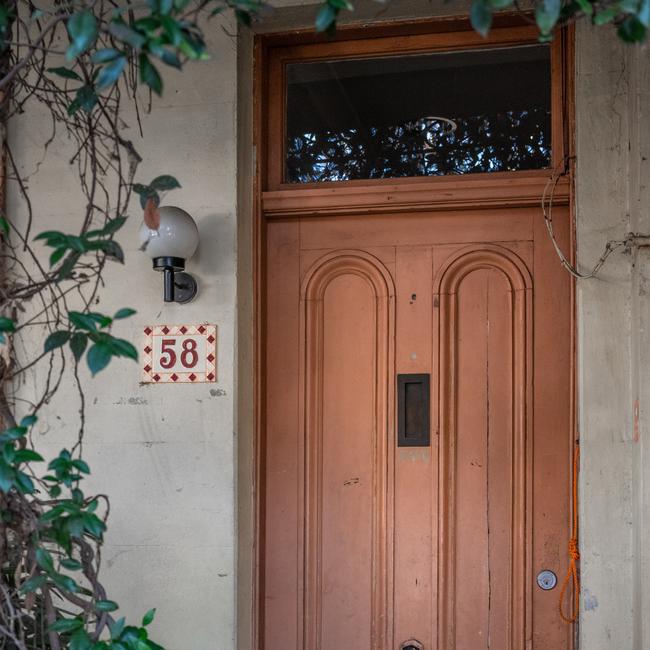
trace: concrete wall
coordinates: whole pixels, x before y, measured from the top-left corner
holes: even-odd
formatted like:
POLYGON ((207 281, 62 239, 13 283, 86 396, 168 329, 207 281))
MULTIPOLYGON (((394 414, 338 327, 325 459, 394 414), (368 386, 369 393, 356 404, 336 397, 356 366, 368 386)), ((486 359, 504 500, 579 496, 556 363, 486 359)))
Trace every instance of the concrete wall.
MULTIPOLYGON (((650 551, 648 544, 648 473, 650 466, 647 455, 648 407, 650 396, 650 304, 648 297, 650 270, 650 250, 633 248, 626 254, 614 253, 596 279, 577 281, 579 359, 578 384, 582 460, 580 484, 582 579, 581 648, 588 650, 638 650, 649 647, 648 566, 650 551)), ((594 265, 608 240, 622 240, 627 232, 650 233, 650 188, 648 184, 650 148, 650 50, 646 47, 627 47, 618 42, 612 30, 594 29, 582 24, 577 32, 576 121, 577 185, 577 244, 579 261, 584 269, 594 265)))
MULTIPOLYGON (((139 367, 130 360, 115 361, 94 380, 83 374, 87 408, 87 427, 83 451, 94 472, 86 487, 109 494, 112 508, 103 559, 104 577, 111 597, 120 603, 126 615, 138 621, 149 607, 158 607, 152 635, 170 650, 231 650, 234 646, 235 590, 234 394, 236 234, 236 45, 234 21, 212 21, 207 28, 212 60, 191 65, 189 74, 168 74, 165 94, 142 119, 144 139, 136 131, 136 115, 126 101, 125 120, 132 128, 129 134, 144 160, 136 179, 146 182, 162 172, 175 175, 184 187, 169 194, 165 202, 183 207, 197 219, 201 237, 199 253, 187 266, 199 281, 199 297, 189 306, 163 304, 161 276, 151 270, 150 260, 138 250, 137 231, 143 215, 136 200, 132 201, 130 221, 117 238, 126 250, 127 265, 110 264, 97 310, 110 314, 122 305, 138 309, 138 315, 120 323, 115 332, 139 345, 143 326, 152 323, 212 322, 218 324, 218 383, 199 385, 139 385, 139 367)), ((44 155, 43 145, 49 134, 49 123, 44 112, 30 110, 10 125, 10 142, 22 173, 39 172, 29 178, 36 217, 34 232, 55 228, 73 232, 79 228, 82 203, 74 168, 69 165, 70 151, 62 134, 44 155)), ((79 398, 74 384, 68 379, 47 409, 37 429, 38 446, 53 454, 74 439, 78 425, 79 398)), ((9 184, 8 211, 13 219, 24 218, 24 209, 14 184, 9 184)), ((42 380, 47 369, 42 367, 18 387, 27 397, 42 380)), ((40 342, 30 338, 24 343, 32 352, 40 342)))

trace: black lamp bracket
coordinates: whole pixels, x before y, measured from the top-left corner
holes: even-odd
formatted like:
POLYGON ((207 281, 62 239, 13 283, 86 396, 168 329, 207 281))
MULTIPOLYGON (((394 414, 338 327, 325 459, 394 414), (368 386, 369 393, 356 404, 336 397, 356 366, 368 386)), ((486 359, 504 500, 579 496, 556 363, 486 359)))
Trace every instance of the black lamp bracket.
POLYGON ((196 281, 193 276, 188 273, 184 272, 185 262, 184 258, 172 257, 159 257, 153 259, 153 269, 162 272, 164 276, 164 302, 176 302, 182 304, 188 303, 196 296, 198 288, 196 281))

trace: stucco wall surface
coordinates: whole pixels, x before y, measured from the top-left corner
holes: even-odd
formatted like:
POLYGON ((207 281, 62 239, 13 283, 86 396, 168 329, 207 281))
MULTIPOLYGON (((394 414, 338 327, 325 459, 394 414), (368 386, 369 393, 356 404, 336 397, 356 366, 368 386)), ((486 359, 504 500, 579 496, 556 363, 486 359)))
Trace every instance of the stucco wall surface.
MULTIPOLYGON (((131 205, 131 219, 118 236, 127 256, 126 266, 110 263, 96 310, 110 314, 123 305, 137 309, 138 315, 117 325, 114 333, 139 345, 145 324, 215 322, 218 327, 218 383, 197 385, 139 385, 139 366, 129 360, 116 360, 93 380, 82 370, 87 409, 84 455, 94 472, 84 488, 109 494, 112 509, 103 557, 104 580, 111 598, 119 602, 125 615, 138 621, 150 607, 158 607, 151 635, 169 650, 233 650, 235 609, 233 374, 235 310, 236 110, 236 24, 228 19, 206 25, 211 60, 189 65, 186 74, 167 73, 164 98, 153 100, 153 109, 147 113, 148 98, 143 95, 141 118, 144 137, 140 137, 132 103, 124 102, 129 135, 143 158, 136 180, 147 182, 162 172, 176 176, 183 188, 169 194, 164 203, 181 206, 195 217, 200 231, 200 248, 186 268, 199 280, 199 295, 191 305, 163 304, 161 275, 151 270, 151 262, 138 248, 137 232, 143 216, 136 198, 131 205)), ((22 174, 28 174, 36 218, 35 232, 53 228, 76 233, 83 207, 74 166, 69 164, 70 150, 62 133, 45 153, 42 149, 51 127, 44 111, 31 109, 10 124, 10 143, 22 174)), ((36 430, 37 445, 51 457, 74 440, 78 425, 79 396, 69 378, 46 410, 36 430)), ((13 219, 24 219, 25 211, 14 184, 9 184, 8 211, 13 219)), ((42 380, 45 368, 24 378, 19 389, 27 398, 42 380)), ((23 343, 32 350, 43 343, 30 339, 23 343)))
MULTIPOLYGON (((650 248, 635 248, 612 255, 596 279, 577 281, 578 383, 579 423, 582 455, 580 481, 582 600, 580 623, 580 647, 584 650, 641 650, 650 647, 648 598, 649 594, 648 495, 648 405, 650 398, 650 248)), ((608 240, 623 240, 628 232, 650 234, 650 48, 621 45, 611 29, 595 29, 581 23, 577 31, 576 57, 576 215, 578 259, 583 270, 593 267, 608 240)))

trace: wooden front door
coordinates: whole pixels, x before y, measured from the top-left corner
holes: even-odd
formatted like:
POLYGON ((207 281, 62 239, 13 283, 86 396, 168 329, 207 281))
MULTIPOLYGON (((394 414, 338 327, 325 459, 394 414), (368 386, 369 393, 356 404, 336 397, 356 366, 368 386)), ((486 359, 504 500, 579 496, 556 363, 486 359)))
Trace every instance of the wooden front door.
MULTIPOLYGON (((259 459, 261 487, 260 518, 259 645, 266 650, 485 650, 569 650, 573 631, 558 615, 558 589, 542 590, 535 580, 541 570, 552 570, 561 582, 567 569, 566 546, 570 533, 570 466, 572 439, 572 281, 556 257, 539 203, 549 170, 465 178, 356 183, 288 186, 272 163, 261 202, 265 226, 263 252, 263 388, 259 459)), ((559 184, 552 222, 559 245, 570 247, 567 178, 559 184)), ((282 132, 279 103, 270 112, 270 137, 282 132)), ((269 145, 271 159, 283 145, 269 145)), ((269 64, 281 75, 282 63, 269 64)), ((563 130, 554 122, 555 136, 563 130)))

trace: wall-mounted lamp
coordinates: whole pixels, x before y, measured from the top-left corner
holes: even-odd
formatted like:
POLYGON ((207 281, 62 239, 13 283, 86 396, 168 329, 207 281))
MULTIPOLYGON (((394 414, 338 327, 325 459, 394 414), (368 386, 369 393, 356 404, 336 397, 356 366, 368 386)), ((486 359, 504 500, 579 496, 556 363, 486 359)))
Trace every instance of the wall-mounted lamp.
POLYGON ((147 253, 153 260, 153 269, 164 273, 164 302, 187 303, 193 299, 197 292, 197 284, 194 278, 189 274, 184 272, 186 260, 192 257, 197 248, 199 241, 198 228, 191 215, 178 207, 168 206, 162 206, 158 208, 160 221, 158 229, 154 229, 143 223, 140 230, 141 249, 147 253))

